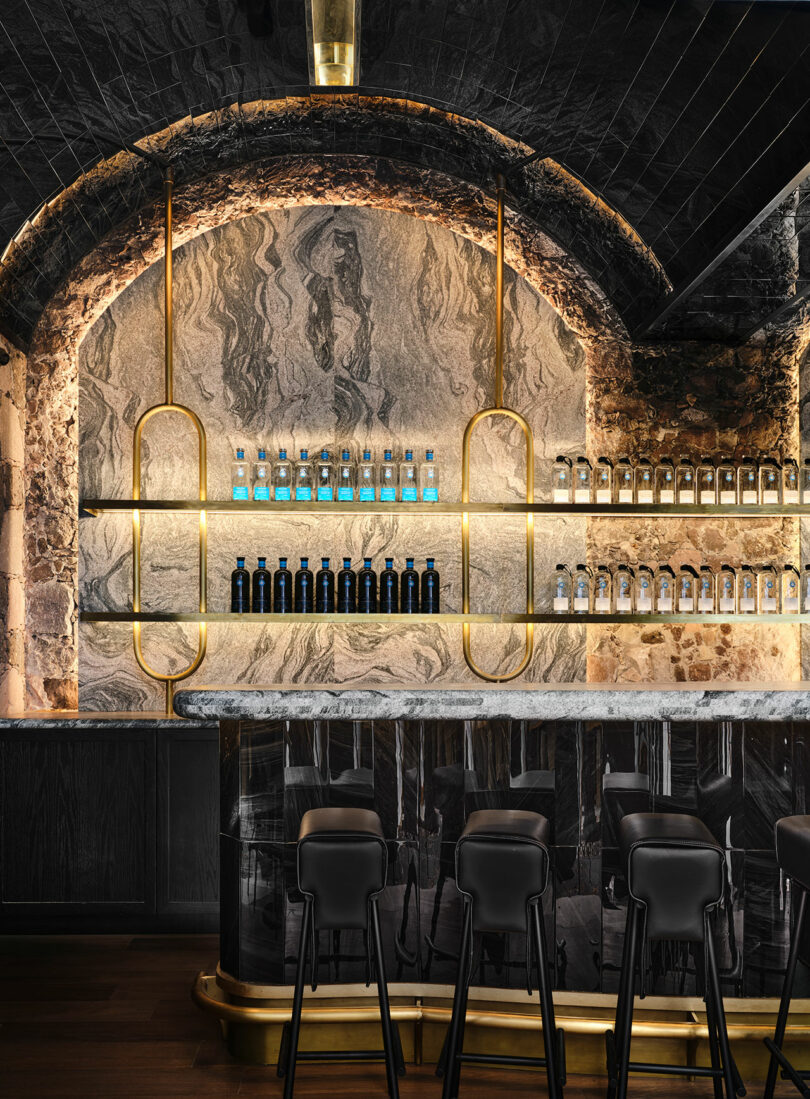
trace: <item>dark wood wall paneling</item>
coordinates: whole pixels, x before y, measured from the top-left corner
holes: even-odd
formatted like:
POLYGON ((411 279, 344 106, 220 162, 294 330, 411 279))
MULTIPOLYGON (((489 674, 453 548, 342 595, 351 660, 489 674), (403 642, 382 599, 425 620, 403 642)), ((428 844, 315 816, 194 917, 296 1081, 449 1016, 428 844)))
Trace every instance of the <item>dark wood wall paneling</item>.
POLYGON ((138 727, 81 729, 49 724, 47 728, 0 731, 1 792, 0 814, 2 869, 0 880, 0 930, 5 932, 112 931, 214 931, 218 925, 218 735, 216 729, 138 727))

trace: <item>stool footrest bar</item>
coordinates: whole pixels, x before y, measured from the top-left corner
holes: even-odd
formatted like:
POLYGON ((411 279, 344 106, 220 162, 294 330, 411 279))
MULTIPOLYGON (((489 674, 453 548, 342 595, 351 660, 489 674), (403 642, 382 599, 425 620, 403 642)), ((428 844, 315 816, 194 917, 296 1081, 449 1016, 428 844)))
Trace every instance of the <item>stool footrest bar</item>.
POLYGON ((772 1055, 783 1069, 782 1077, 790 1079, 799 1092, 806 1099, 810 1099, 810 1088, 803 1082, 807 1074, 798 1072, 785 1055, 772 1039, 766 1038, 764 1043, 772 1055))
POLYGON ((533 1067, 546 1067, 546 1059, 542 1058, 489 1054, 462 1053, 457 1055, 457 1060, 465 1063, 533 1067))
POLYGON ((297 1053, 297 1060, 314 1062, 321 1061, 382 1061, 386 1059, 384 1050, 347 1051, 343 1050, 327 1051, 299 1051, 297 1053))
POLYGON ((679 1066, 649 1063, 631 1062, 627 1065, 630 1072, 667 1075, 678 1075, 702 1077, 713 1077, 722 1078, 724 1074, 722 1067, 716 1069, 706 1066, 679 1066))

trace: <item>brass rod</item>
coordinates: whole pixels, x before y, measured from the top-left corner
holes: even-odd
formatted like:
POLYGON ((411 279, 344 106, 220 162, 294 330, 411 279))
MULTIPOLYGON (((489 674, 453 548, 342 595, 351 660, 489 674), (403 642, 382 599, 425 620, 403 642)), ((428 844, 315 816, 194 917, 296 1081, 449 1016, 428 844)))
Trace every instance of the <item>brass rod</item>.
POLYGON ((505 177, 499 173, 496 180, 497 192, 497 227, 496 250, 496 301, 495 324, 495 407, 499 409, 503 406, 503 341, 504 279, 503 275, 504 259, 504 209, 505 177))
POLYGON ((165 393, 164 404, 173 405, 173 277, 172 214, 173 170, 171 166, 167 166, 164 173, 164 355, 164 375, 165 393))
POLYGON ((447 624, 611 625, 689 624, 710 626, 724 624, 756 625, 767 624, 803 625, 810 622, 810 613, 724 614, 715 613, 647 614, 606 614, 479 612, 424 614, 345 614, 341 613, 277 614, 272 613, 92 611, 80 610, 80 621, 101 623, 126 622, 144 622, 228 623, 303 624, 340 623, 350 626, 374 625, 447 624))

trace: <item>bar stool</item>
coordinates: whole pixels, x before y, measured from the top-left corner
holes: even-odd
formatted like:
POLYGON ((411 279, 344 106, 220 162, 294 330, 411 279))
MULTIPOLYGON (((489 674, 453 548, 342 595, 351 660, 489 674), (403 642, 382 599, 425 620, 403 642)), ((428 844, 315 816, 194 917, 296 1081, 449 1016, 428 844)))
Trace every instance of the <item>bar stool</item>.
POLYGON ((693 816, 668 813, 633 813, 621 819, 617 833, 628 885, 628 910, 615 1025, 615 1030, 606 1032, 609 1099, 626 1099, 629 1072, 706 1077, 713 1079, 715 1099, 722 1099, 724 1083, 726 1099, 746 1095, 730 1050, 712 933, 709 924, 710 914, 722 900, 725 880, 723 850, 703 822, 693 816), (704 957, 694 950, 697 970, 703 971, 711 1067, 675 1066, 630 1061, 635 974, 641 969, 645 941, 670 940, 703 945, 704 957))
POLYGON ((378 905, 378 897, 385 885, 387 870, 387 850, 379 817, 374 811, 352 808, 320 808, 306 811, 301 822, 298 840, 298 883, 305 898, 291 1020, 284 1028, 278 1063, 278 1076, 285 1076, 284 1099, 292 1099, 296 1061, 354 1061, 385 1060, 389 1099, 398 1099, 398 1076, 405 1072, 398 1032, 391 1019, 384 963, 378 905), (316 987, 316 933, 321 930, 360 929, 372 938, 369 947, 369 981, 372 957, 376 968, 384 1051, 298 1052, 307 954, 312 954, 312 989, 316 987))
POLYGON ((775 827, 777 861, 781 869, 793 883, 799 895, 799 906, 795 925, 792 932, 790 950, 775 1031, 774 1039, 765 1039, 765 1043, 771 1054, 764 1095, 764 1099, 773 1099, 778 1066, 783 1068, 783 1077, 791 1080, 802 1096, 810 1097, 810 1090, 804 1082, 810 1077, 810 1073, 796 1070, 782 1051, 797 963, 801 947, 807 912, 807 892, 810 887, 810 816, 796 815, 778 820, 775 827))
POLYGON ((437 1075, 444 1075, 443 1099, 457 1099, 462 1062, 546 1067, 549 1099, 561 1099, 565 1079, 564 1033, 556 1028, 540 899, 547 886, 549 861, 548 848, 549 824, 546 818, 534 812, 511 810, 480 810, 472 813, 456 846, 456 883, 464 898, 464 918, 458 970, 451 1021, 437 1075), (538 1058, 462 1053, 469 984, 472 974, 472 940, 475 932, 522 932, 533 942, 538 970, 538 983, 545 1057, 538 1058))

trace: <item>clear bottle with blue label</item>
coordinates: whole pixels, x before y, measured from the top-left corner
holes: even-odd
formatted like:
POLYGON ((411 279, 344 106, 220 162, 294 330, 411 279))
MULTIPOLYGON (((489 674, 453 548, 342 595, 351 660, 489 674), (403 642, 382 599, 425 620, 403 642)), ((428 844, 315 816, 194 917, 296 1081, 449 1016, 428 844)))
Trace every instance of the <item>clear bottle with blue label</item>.
POLYGON ((572 612, 573 584, 571 575, 567 567, 563 564, 558 564, 552 577, 551 583, 552 593, 552 609, 554 613, 567 614, 572 612))
POLYGON ((253 467, 253 499, 256 501, 270 501, 270 465, 266 459, 266 454, 265 450, 260 448, 258 451, 258 457, 253 467))
POLYGON ((434 459, 434 453, 433 449, 426 449, 425 461, 421 464, 419 473, 420 491, 420 497, 423 502, 439 502, 439 472, 434 459))
POLYGON ((774 567, 767 564, 760 569, 757 576, 759 613, 764 614, 774 614, 779 613, 779 601, 780 591, 779 578, 774 567))
POLYGON ((736 570, 728 564, 723 564, 717 575, 717 608, 720 614, 737 614, 737 597, 738 579, 736 570))
POLYGON ((392 458, 392 454, 391 450, 385 450, 383 460, 380 464, 379 470, 380 502, 395 502, 397 498, 397 467, 392 458))
POLYGON ((611 571, 607 565, 599 565, 594 575, 594 597, 593 608, 595 614, 610 614, 613 609, 612 601, 613 591, 613 579, 611 571))
POLYGON ((426 568, 421 577, 421 613, 426 614, 440 614, 440 576, 435 567, 435 561, 431 558, 426 558, 426 568))
POLYGON ((799 469, 795 459, 788 458, 784 460, 782 472, 782 502, 786 505, 794 505, 800 503, 799 474, 799 469))
POLYGON ((801 581, 798 571, 794 565, 788 563, 781 571, 781 605, 782 613, 798 613, 800 609, 800 595, 801 581))
POLYGON ((727 457, 723 457, 717 468, 718 496, 718 504, 726 506, 734 506, 737 502, 737 488, 736 469, 732 460, 727 457))
POLYGON ((655 468, 655 502, 659 504, 675 504, 675 468, 671 458, 663 457, 655 468))
POLYGON ((574 613, 589 613, 591 609, 593 586, 592 573, 588 566, 583 564, 577 564, 572 580, 573 592, 573 607, 574 613))
POLYGON ((635 491, 635 503, 640 504, 654 504, 654 469, 648 458, 640 458, 634 470, 635 491))
POLYGON ((634 571, 629 565, 623 564, 618 566, 614 578, 615 610, 617 614, 629 614, 633 612, 634 589, 634 571))
POLYGON ((399 481, 400 501, 405 502, 418 502, 418 487, 417 468, 413 460, 413 454, 411 450, 406 450, 404 460, 399 467, 399 481))
POLYGON ((588 504, 592 502, 592 469, 591 464, 585 456, 579 456, 574 469, 574 502, 580 504, 588 504))
POLYGON ((806 504, 810 504, 810 458, 805 458, 801 472, 801 503, 806 504))
POLYGON ((317 488, 317 502, 332 502, 335 497, 335 468, 328 451, 324 449, 315 464, 315 473, 317 488))
POLYGON ((765 457, 759 465, 759 504, 764 505, 775 505, 780 503, 782 472, 779 463, 771 457, 765 457))
POLYGON ((629 458, 623 456, 617 463, 614 473, 614 481, 616 488, 616 502, 622 504, 632 504, 634 500, 634 474, 632 465, 629 458))
POLYGON ((595 502, 599 504, 613 504, 613 465, 608 457, 599 457, 593 475, 595 491, 595 502))
POLYGON ((755 505, 759 503, 757 470, 756 463, 750 457, 744 457, 738 470, 738 500, 741 505, 755 505))
POLYGON ((696 494, 696 487, 695 468, 689 457, 682 457, 676 468, 676 503, 681 504, 693 504, 697 503, 696 494))
POLYGON ((717 488, 718 478, 714 462, 711 456, 702 457, 696 472, 697 490, 697 503, 705 505, 716 505, 718 501, 717 488))
POLYGON ((810 564, 805 564, 802 573, 802 585, 801 608, 804 613, 810 613, 810 564))
POLYGON ((659 566, 655 576, 655 609, 658 614, 670 614, 674 612, 674 606, 676 582, 674 572, 669 565, 664 564, 659 566))
POLYGON ((699 613, 714 613, 716 609, 716 579, 713 571, 711 567, 707 565, 703 565, 700 569, 698 580, 698 609, 699 613))
POLYGON ((640 565, 637 572, 635 587, 636 591, 635 598, 636 614, 652 613, 654 608, 654 572, 648 565, 640 565))
POLYGON ((341 458, 338 468, 337 483, 338 501, 351 502, 355 501, 356 485, 356 468, 348 449, 342 449, 341 458))
POLYGON ((362 459, 358 466, 358 474, 357 478, 358 486, 358 497, 360 502, 375 502, 377 498, 377 465, 372 459, 372 454, 368 448, 363 451, 362 459))
POLYGON ((236 450, 236 460, 231 465, 232 500, 248 501, 250 497, 250 475, 249 466, 245 459, 244 450, 240 448, 236 450))
POLYGON ((551 481, 552 493, 552 502, 558 504, 567 504, 573 502, 573 473, 571 459, 564 455, 559 455, 554 462, 551 481))
POLYGON ((292 496, 293 467, 287 456, 286 449, 280 449, 278 460, 274 463, 272 476, 273 482, 273 498, 277 501, 290 501, 292 496))
POLYGON ((751 566, 745 564, 741 566, 738 583, 738 614, 756 614, 757 606, 757 589, 756 576, 751 566))
POLYGON ((295 474, 294 495, 295 501, 313 501, 313 468, 306 449, 301 449, 299 459, 295 464, 295 474))
POLYGON ((698 595, 698 575, 694 568, 687 564, 683 564, 680 569, 677 581, 677 614, 691 614, 696 612, 698 595))

